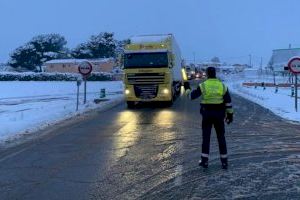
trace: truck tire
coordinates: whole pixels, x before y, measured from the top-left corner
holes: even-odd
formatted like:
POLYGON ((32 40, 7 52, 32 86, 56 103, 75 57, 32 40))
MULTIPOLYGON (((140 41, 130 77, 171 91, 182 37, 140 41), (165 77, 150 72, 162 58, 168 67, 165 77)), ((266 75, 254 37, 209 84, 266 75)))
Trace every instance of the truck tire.
POLYGON ((177 86, 176 91, 176 96, 179 96, 180 94, 181 86, 180 82, 177 86))
POLYGON ((134 108, 135 106, 135 102, 133 101, 127 101, 127 108, 130 109, 134 108))
POLYGON ((176 97, 180 95, 181 85, 181 83, 179 82, 174 83, 173 85, 175 92, 174 93, 176 97))

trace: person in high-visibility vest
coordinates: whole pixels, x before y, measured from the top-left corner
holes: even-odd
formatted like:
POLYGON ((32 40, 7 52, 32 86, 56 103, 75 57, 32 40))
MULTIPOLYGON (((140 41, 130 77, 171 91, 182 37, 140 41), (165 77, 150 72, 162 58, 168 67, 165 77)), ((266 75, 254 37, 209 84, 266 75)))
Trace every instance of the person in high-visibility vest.
POLYGON ((233 122, 233 111, 230 94, 227 87, 220 80, 216 78, 216 69, 213 67, 208 67, 206 71, 207 75, 207 80, 201 83, 196 89, 192 90, 191 89, 189 82, 184 82, 184 87, 186 91, 186 95, 192 100, 201 97, 201 101, 200 103, 201 107, 200 112, 202 116, 202 150, 201 159, 198 164, 204 168, 208 168, 209 149, 210 145, 210 140, 212 125, 215 128, 219 145, 220 157, 223 169, 228 169, 228 159, 226 143, 225 134, 225 129, 224 120, 229 124, 233 122))

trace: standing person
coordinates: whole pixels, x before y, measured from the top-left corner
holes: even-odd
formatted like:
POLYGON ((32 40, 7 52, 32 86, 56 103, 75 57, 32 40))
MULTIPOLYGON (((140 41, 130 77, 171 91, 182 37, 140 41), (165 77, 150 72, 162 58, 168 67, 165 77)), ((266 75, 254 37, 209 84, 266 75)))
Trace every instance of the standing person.
POLYGON ((226 142, 225 136, 225 132, 224 119, 229 125, 233 120, 233 110, 232 106, 231 99, 228 89, 220 80, 216 78, 216 69, 213 67, 208 67, 206 71, 207 76, 207 80, 200 84, 195 90, 191 90, 189 82, 184 82, 184 87, 186 91, 187 96, 192 100, 197 98, 201 96, 201 105, 200 112, 202 116, 202 150, 201 159, 198 164, 204 168, 208 168, 208 163, 210 143, 210 138, 212 126, 214 126, 217 136, 219 147, 220 157, 223 169, 228 169, 228 160, 226 142))

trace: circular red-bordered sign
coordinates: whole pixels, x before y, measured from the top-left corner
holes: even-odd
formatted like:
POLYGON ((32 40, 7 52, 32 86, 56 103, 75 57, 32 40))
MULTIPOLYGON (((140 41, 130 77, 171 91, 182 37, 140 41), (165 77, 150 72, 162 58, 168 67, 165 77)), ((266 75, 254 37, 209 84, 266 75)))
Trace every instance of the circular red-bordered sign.
POLYGON ((87 61, 84 61, 80 63, 78 67, 78 69, 79 73, 83 75, 83 76, 87 76, 91 73, 93 68, 91 63, 87 61))
POLYGON ((288 65, 288 67, 291 72, 296 74, 300 73, 300 57, 293 57, 289 60, 288 65))

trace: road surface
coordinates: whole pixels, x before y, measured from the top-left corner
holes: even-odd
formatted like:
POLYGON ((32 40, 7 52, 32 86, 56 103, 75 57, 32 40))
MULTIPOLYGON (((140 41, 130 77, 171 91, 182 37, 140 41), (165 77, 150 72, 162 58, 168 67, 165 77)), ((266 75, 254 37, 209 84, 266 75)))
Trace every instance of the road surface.
POLYGON ((234 123, 227 127, 227 138, 229 153, 229 169, 225 171, 221 169, 216 138, 212 133, 210 161, 208 171, 198 168, 198 162, 201 152, 201 117, 199 113, 199 100, 191 102, 181 96, 171 108, 156 108, 149 105, 132 110, 127 110, 124 103, 109 110, 93 115, 78 123, 59 128, 41 139, 4 151, 0 152, 0 199, 26 199, 31 200, 52 199, 234 199, 299 199, 300 195, 300 125, 284 121, 267 110, 238 96, 233 95, 233 100, 235 111, 234 123))

